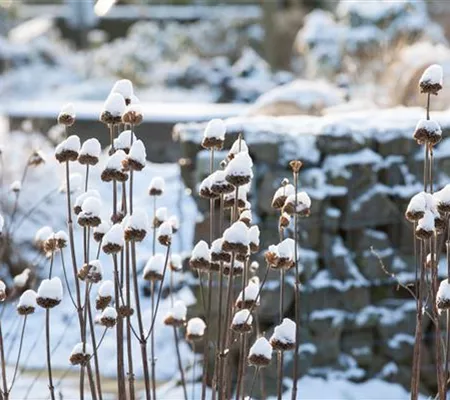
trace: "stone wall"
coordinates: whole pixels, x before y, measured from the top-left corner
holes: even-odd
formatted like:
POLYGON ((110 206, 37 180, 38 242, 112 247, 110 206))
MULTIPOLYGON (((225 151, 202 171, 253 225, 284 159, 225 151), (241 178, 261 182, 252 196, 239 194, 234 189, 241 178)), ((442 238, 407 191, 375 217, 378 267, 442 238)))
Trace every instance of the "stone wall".
MULTIPOLYGON (((423 156, 418 145, 411 139, 417 120, 425 115, 421 108, 397 108, 395 109, 333 114, 320 117, 261 117, 228 119, 226 148, 240 132, 248 143, 254 163, 254 186, 250 195, 254 217, 261 230, 262 250, 277 242, 277 213, 270 207, 272 196, 284 177, 289 177, 288 160, 299 159, 305 163, 300 176, 302 189, 310 195, 313 204, 311 217, 301 221, 299 235, 303 286, 301 298, 302 318, 302 343, 300 355, 303 373, 325 376, 332 370, 348 379, 359 381, 377 376, 409 387, 415 320, 415 303, 406 291, 399 288, 396 281, 388 276, 381 267, 381 262, 403 282, 414 281, 414 264, 412 250, 412 226, 402 217, 411 196, 421 190, 423 156)), ((198 182, 208 173, 208 154, 199 146, 205 124, 177 124, 173 135, 181 144, 183 179, 195 193, 198 182)), ((450 131, 450 112, 440 112, 432 115, 443 127, 444 139, 435 150, 436 186, 450 183, 450 138, 445 138, 450 131)), ((273 272, 263 294, 259 315, 261 327, 269 334, 278 317, 278 275, 273 272)), ((423 360, 423 392, 433 392, 435 383, 430 322, 424 325, 426 343, 423 360)), ((206 219, 197 225, 197 239, 208 237, 208 205, 198 198, 198 203, 206 219)), ((293 275, 287 277, 285 316, 293 316, 293 275)), ((217 163, 225 156, 224 152, 217 154, 217 163)), ((291 362, 285 367, 290 370, 291 362)))

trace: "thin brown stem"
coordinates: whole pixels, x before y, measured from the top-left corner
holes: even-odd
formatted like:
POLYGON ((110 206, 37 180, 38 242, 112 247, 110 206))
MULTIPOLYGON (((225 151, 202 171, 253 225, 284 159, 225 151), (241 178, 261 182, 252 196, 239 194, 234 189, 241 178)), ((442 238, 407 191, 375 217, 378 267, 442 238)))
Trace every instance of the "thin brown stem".
POLYGON ((4 345, 1 320, 0 318, 0 357, 2 373, 3 394, 4 400, 8 400, 9 395, 8 394, 8 389, 6 373, 6 362, 4 349, 4 345))
POLYGON ((49 388, 51 400, 55 400, 55 396, 54 389, 52 373, 51 357, 50 342, 50 310, 48 307, 46 310, 45 331, 46 329, 46 344, 47 364, 48 380, 49 384, 48 386, 49 388))
POLYGON ((177 355, 178 367, 179 367, 181 383, 183 389, 184 399, 184 400, 188 400, 187 390, 186 386, 186 382, 184 373, 184 369, 182 363, 179 345, 179 338, 177 332, 177 330, 175 326, 173 326, 173 330, 174 334, 176 351, 177 355))
MULTIPOLYGON (((154 330, 152 329, 150 333, 150 337, 151 359, 151 373, 152 389, 152 393, 153 399, 156 399, 156 374, 155 365, 156 367, 155 351, 154 330)), ((155 283, 153 280, 151 283, 151 300, 152 320, 154 320, 156 316, 155 307, 155 283)))
POLYGON ((14 386, 14 384, 16 380, 18 369, 20 361, 23 344, 27 319, 27 315, 25 315, 24 318, 23 324, 20 337, 19 348, 17 358, 15 365, 13 376, 8 392, 9 393, 11 392, 14 386))

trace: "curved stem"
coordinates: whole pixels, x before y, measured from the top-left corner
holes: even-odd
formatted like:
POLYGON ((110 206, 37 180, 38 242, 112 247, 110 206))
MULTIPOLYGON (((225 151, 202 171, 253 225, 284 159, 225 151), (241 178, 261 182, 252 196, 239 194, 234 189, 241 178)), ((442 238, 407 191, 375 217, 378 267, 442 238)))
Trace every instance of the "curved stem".
POLYGON ((17 376, 18 368, 20 360, 23 344, 24 337, 27 319, 27 315, 25 315, 24 318, 22 329, 20 337, 19 347, 17 359, 14 370, 13 378, 12 379, 11 384, 8 391, 10 393, 14 385, 17 376))

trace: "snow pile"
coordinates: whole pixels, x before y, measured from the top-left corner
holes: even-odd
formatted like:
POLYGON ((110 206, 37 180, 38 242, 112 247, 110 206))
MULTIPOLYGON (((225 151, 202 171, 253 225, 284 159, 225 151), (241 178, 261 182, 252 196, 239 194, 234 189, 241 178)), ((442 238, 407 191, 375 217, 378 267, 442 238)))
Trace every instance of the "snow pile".
POLYGON ((43 299, 49 299, 59 301, 61 301, 63 296, 63 289, 61 281, 58 277, 55 277, 51 279, 44 279, 41 283, 38 289, 37 296, 43 299))
POLYGON ((252 167, 253 163, 247 152, 241 151, 240 153, 235 155, 233 159, 230 161, 225 170, 226 178, 229 181, 234 184, 234 181, 231 181, 229 177, 248 177, 247 183, 253 176, 252 167))
POLYGON ((213 120, 209 121, 205 129, 204 134, 204 138, 212 138, 221 140, 225 140, 226 128, 226 126, 223 120, 219 119, 211 119, 213 120))
POLYGON ((113 142, 114 144, 115 149, 120 150, 128 151, 132 145, 137 139, 134 133, 130 130, 124 130, 119 134, 117 138, 115 138, 113 142))
POLYGON ((143 272, 144 276, 150 275, 153 273, 162 276, 164 271, 166 256, 161 253, 157 253, 149 259, 146 264, 143 272))
POLYGON ((165 192, 164 191, 165 187, 165 182, 163 178, 161 177, 156 177, 151 180, 149 187, 149 194, 152 195, 160 195, 165 192))
POLYGON ((92 157, 99 158, 101 151, 101 146, 99 141, 95 138, 90 138, 85 141, 81 147, 79 154, 80 156, 85 155, 91 156, 92 157))
POLYGON ((184 321, 186 318, 187 312, 187 308, 184 302, 180 300, 179 300, 175 302, 173 306, 167 314, 166 313, 166 318, 171 317, 179 321, 184 321))
POLYGON ((284 318, 281 324, 274 328, 274 332, 270 340, 271 341, 277 341, 282 343, 289 344, 295 343, 296 329, 296 324, 292 320, 288 318, 284 318))
POLYGON ((191 253, 191 259, 199 259, 210 260, 210 250, 207 243, 201 239, 194 247, 191 253))
POLYGON ((72 356, 79 354, 83 354, 89 356, 93 354, 92 347, 87 343, 77 343, 74 347, 71 353, 71 357, 72 356))
POLYGON ((243 292, 241 291, 238 296, 237 299, 237 303, 244 300, 244 297, 246 302, 248 302, 247 301, 259 303, 259 294, 260 288, 259 284, 256 283, 250 280, 248 284, 245 288, 243 292))
POLYGON ((122 171, 123 167, 122 168, 122 163, 125 159, 126 157, 126 153, 122 150, 117 150, 115 153, 110 156, 106 164, 105 170, 109 170, 122 171))
POLYGON ((245 324, 252 325, 253 319, 252 315, 248 309, 242 309, 244 310, 237 311, 234 316, 232 321, 232 325, 240 325, 245 324))
POLYGON ((112 244, 117 245, 121 247, 123 247, 124 243, 124 233, 123 226, 120 224, 114 224, 105 235, 103 239, 103 243, 106 244, 112 244))
POLYGON ((98 295, 101 297, 113 297, 114 295, 114 285, 113 281, 109 280, 104 280, 106 281, 103 281, 98 290, 98 295))
POLYGON ((263 356, 265 358, 270 360, 272 356, 272 347, 268 341, 264 337, 260 337, 262 338, 257 339, 253 345, 251 347, 249 351, 249 355, 263 356))
POLYGON ((143 165, 147 164, 146 163, 146 150, 144 145, 142 141, 140 140, 136 140, 131 147, 128 157, 133 160, 143 165))
POLYGON ((17 305, 17 308, 36 308, 37 304, 36 299, 38 295, 34 290, 26 290, 20 297, 19 301, 17 305))
POLYGON ((117 93, 121 95, 124 99, 131 99, 134 93, 133 90, 133 85, 131 81, 127 79, 121 79, 123 80, 118 80, 114 85, 111 91, 113 93, 117 93))
POLYGON ((117 93, 114 93, 114 92, 109 95, 104 104, 104 111, 108 112, 109 113, 114 117, 120 117, 123 113, 126 107, 125 100, 123 96, 117 93))
POLYGON ((86 197, 81 206, 82 212, 83 215, 93 217, 95 216, 99 218, 102 210, 102 204, 99 198, 95 196, 88 196, 90 197, 86 197))
POLYGON ((442 66, 438 65, 439 64, 435 64, 430 66, 429 66, 423 73, 419 81, 419 86, 421 87, 427 85, 439 85, 443 88, 443 71, 442 66))
POLYGON ((196 318, 192 318, 188 321, 186 331, 188 336, 203 336, 206 328, 206 324, 205 323, 201 318, 195 317, 196 318))
POLYGON ((249 245, 249 236, 248 234, 249 230, 247 226, 241 221, 237 221, 224 231, 223 236, 224 242, 235 244, 241 244, 245 246, 249 245))
POLYGON ((133 210, 133 214, 128 216, 126 219, 125 228, 127 229, 144 230, 144 231, 148 230, 149 224, 148 216, 146 211, 141 208, 137 208, 133 210))
POLYGON ((27 268, 19 274, 15 276, 13 280, 14 282, 14 286, 18 288, 24 288, 27 284, 30 277, 30 274, 31 272, 29 268, 27 268))

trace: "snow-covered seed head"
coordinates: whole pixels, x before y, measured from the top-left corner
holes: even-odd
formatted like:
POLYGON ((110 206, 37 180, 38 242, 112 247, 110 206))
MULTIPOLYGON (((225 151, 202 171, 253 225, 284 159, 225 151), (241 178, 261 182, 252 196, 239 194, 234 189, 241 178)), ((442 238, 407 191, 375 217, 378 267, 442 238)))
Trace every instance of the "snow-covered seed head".
POLYGON ((125 110, 122 117, 122 121, 124 124, 128 124, 133 126, 137 126, 141 124, 143 120, 143 113, 142 106, 139 104, 129 104, 125 109, 125 110))
POLYGON ((51 279, 46 279, 42 281, 38 289, 36 303, 43 308, 49 309, 57 306, 61 302, 63 294, 63 289, 61 281, 58 277, 55 277, 51 279))
POLYGON ((116 150, 122 150, 128 155, 132 145, 137 139, 134 133, 130 130, 125 130, 121 132, 117 138, 115 138, 113 142, 115 151, 116 150))
POLYGON ((259 265, 258 261, 252 261, 250 264, 249 269, 252 274, 255 274, 258 270, 259 269, 259 265))
POLYGON ((210 190, 217 195, 229 194, 235 191, 235 186, 230 183, 226 180, 226 176, 225 171, 221 170, 217 170, 210 175, 211 184, 210 186, 210 190))
POLYGON ((37 150, 34 150, 28 159, 28 165, 31 166, 36 167, 40 165, 45 163, 45 158, 42 152, 37 150))
POLYGON ((183 261, 181 255, 177 254, 171 254, 169 264, 169 268, 174 272, 178 272, 182 270, 183 268, 183 261))
POLYGON ((6 286, 4 282, 1 279, 0 282, 0 302, 2 302, 6 300, 7 296, 6 290, 6 286))
POLYGON ((191 268, 201 270, 208 270, 210 267, 211 257, 210 250, 207 243, 202 240, 197 243, 192 251, 190 261, 189 259, 189 264, 191 268))
POLYGON ((121 182, 127 181, 128 177, 127 173, 123 169, 122 163, 126 156, 125 152, 122 150, 118 150, 110 156, 107 163, 105 168, 101 174, 101 179, 106 182, 111 182, 109 181, 115 180, 121 182))
POLYGON ((281 324, 275 327, 274 332, 270 339, 270 343, 273 349, 277 351, 287 351, 295 349, 296 325, 293 321, 288 318, 284 318, 281 324))
POLYGON ((156 209, 153 221, 153 226, 156 228, 158 228, 162 223, 167 221, 168 217, 168 211, 166 207, 158 207, 160 208, 156 209))
POLYGON ((413 137, 417 142, 419 144, 423 144, 427 143, 429 145, 433 146, 440 142, 442 138, 442 132, 441 128, 437 122, 433 120, 421 119, 416 126, 413 137))
POLYGON ((277 247, 278 259, 277 267, 280 268, 290 269, 294 264, 294 254, 295 244, 294 240, 290 238, 286 238, 280 243, 279 243, 277 247))
POLYGON ((260 296, 259 298, 260 285, 252 281, 249 281, 248 285, 246 286, 244 290, 240 292, 237 298, 236 303, 236 307, 239 309, 249 309, 253 308, 259 304, 260 296))
POLYGON ((108 306, 103 310, 101 315, 100 317, 100 321, 101 325, 107 328, 112 328, 116 325, 117 319, 117 312, 115 308, 113 307, 108 306))
POLYGON ((236 260, 233 265, 232 267, 230 263, 224 263, 223 265, 222 272, 224 276, 228 276, 232 273, 230 272, 233 271, 233 276, 241 276, 243 273, 244 267, 244 263, 236 260))
POLYGON ((271 245, 265 253, 264 257, 269 267, 276 268, 278 268, 278 259, 279 255, 278 254, 278 250, 277 246, 273 245, 271 245))
POLYGON ((216 193, 212 191, 211 186, 212 188, 212 180, 210 176, 208 176, 200 183, 199 188, 199 195, 204 198, 209 199, 213 199, 219 197, 216 193))
POLYGON ((126 241, 132 241, 139 242, 143 241, 147 233, 148 227, 149 226, 147 213, 142 209, 135 209, 132 214, 126 218, 125 223, 124 237, 126 241))
POLYGON ((62 107, 57 119, 58 123, 67 127, 72 126, 75 122, 76 115, 75 110, 75 109, 72 103, 68 103, 70 104, 67 104, 62 107))
POLYGON ((146 150, 144 145, 141 140, 136 140, 132 145, 127 157, 121 162, 125 170, 140 171, 145 168, 146 158, 146 150))
POLYGON ((223 250, 223 238, 219 238, 215 240, 214 240, 211 245, 211 260, 214 262, 224 262, 229 263, 231 260, 231 254, 223 250))
POLYGON ((425 212, 427 208, 428 200, 428 194, 424 192, 420 192, 412 197, 408 205, 405 215, 406 219, 411 222, 417 222, 424 217, 425 212))
POLYGON ((306 192, 300 192, 296 194, 292 194, 287 197, 284 205, 282 211, 290 215, 296 214, 301 217, 309 217, 311 210, 311 200, 306 192))
POLYGON ((81 210, 77 217, 77 221, 80 226, 85 227, 96 227, 100 225, 101 221, 100 214, 101 214, 102 206, 101 200, 95 196, 91 196, 85 198, 81 205, 81 210))
POLYGON ((260 337, 262 338, 257 339, 250 349, 248 359, 249 364, 259 368, 268 366, 270 364, 273 350, 271 344, 264 337, 260 337))
POLYGON ((69 360, 72 365, 86 365, 89 361, 92 355, 92 348, 89 344, 85 343, 79 343, 74 346, 74 347, 70 355, 69 360))
POLYGON ((98 227, 94 228, 93 237, 96 242, 101 242, 105 234, 108 232, 111 227, 111 223, 108 221, 102 220, 102 221, 98 227))
POLYGON ((61 249, 66 248, 69 240, 69 238, 66 232, 62 230, 60 230, 54 234, 54 238, 55 238, 57 242, 56 244, 58 249, 61 249))
POLYGON ((99 141, 95 138, 90 138, 83 143, 79 152, 78 158, 78 162, 82 165, 89 165, 93 166, 98 164, 101 151, 101 146, 99 141))
POLYGON ((295 174, 299 174, 298 173, 304 164, 300 161, 298 160, 294 160, 289 163, 289 164, 292 170, 295 174))
POLYGON ((98 294, 96 300, 96 309, 99 310, 104 310, 110 303, 113 297, 114 293, 114 283, 110 280, 105 280, 107 281, 103 281, 98 290, 98 294))
POLYGON ((43 244, 43 249, 46 254, 48 257, 52 255, 51 254, 55 252, 59 249, 58 245, 58 241, 54 233, 52 233, 43 244))
POLYGON ((126 103, 124 98, 121 94, 117 93, 111 93, 106 100, 102 111, 100 115, 100 121, 107 125, 113 125, 118 124, 122 122, 122 115, 124 112, 126 107, 126 103))
POLYGON ((161 253, 157 253, 149 259, 146 264, 144 268, 143 275, 143 279, 147 281, 160 281, 163 279, 166 260, 166 256, 161 253))
POLYGON ((37 306, 37 293, 33 290, 26 290, 20 297, 19 302, 17 306, 17 311, 19 315, 23 315, 23 316, 27 315, 32 314, 34 313, 37 306))
POLYGON ((44 251, 44 244, 48 238, 52 236, 53 232, 52 228, 48 226, 44 226, 37 231, 35 235, 34 242, 35 246, 40 250, 44 251))
POLYGON ((250 252, 255 253, 259 251, 260 241, 260 230, 258 226, 254 225, 249 228, 248 233, 250 252))
POLYGON ((123 79, 116 81, 112 89, 111 88, 111 93, 116 93, 122 96, 125 100, 125 104, 130 104, 132 98, 134 94, 133 87, 133 85, 131 81, 127 79, 123 79))
POLYGON ((280 210, 281 209, 282 209, 288 196, 295 194, 295 187, 291 184, 287 184, 283 185, 282 183, 282 187, 278 188, 273 197, 272 202, 272 208, 280 210))
POLYGON ((436 256, 435 254, 433 258, 431 253, 429 253, 426 258, 425 265, 428 268, 433 268, 437 267, 438 263, 438 261, 436 256))
POLYGON ((123 228, 121 224, 114 224, 106 234, 104 235, 102 243, 103 243, 102 247, 103 251, 107 254, 113 254, 121 251, 124 245, 124 233, 123 228))
POLYGON ((148 191, 150 196, 161 196, 164 192, 165 186, 165 182, 163 178, 161 177, 156 177, 151 180, 148 191))
POLYGON ((284 212, 284 213, 281 214, 279 218, 279 227, 282 228, 286 228, 290 225, 291 217, 290 215, 284 212))
POLYGON ((204 321, 200 318, 195 317, 189 320, 187 324, 186 335, 186 339, 190 341, 195 341, 200 340, 203 338, 206 327, 206 325, 204 321))
POLYGON ((439 191, 434 193, 433 196, 436 202, 437 206, 439 212, 443 214, 450 212, 450 184, 449 184, 439 191))
POLYGON ((443 70, 441 66, 437 64, 433 64, 426 69, 423 73, 419 81, 419 86, 421 94, 422 93, 432 94, 437 95, 439 91, 443 88, 443 70))
POLYGON ((446 310, 450 309, 450 285, 448 281, 448 279, 444 279, 440 284, 437 294, 436 299, 436 303, 437 307, 441 310, 446 310))
POLYGON ((166 221, 159 226, 157 234, 157 238, 159 243, 164 246, 169 246, 171 243, 171 239, 173 231, 172 230, 172 224, 168 221, 166 221))
POLYGON ((130 290, 129 295, 125 288, 123 290, 122 288, 122 293, 119 299, 119 304, 118 315, 123 318, 131 317, 134 313, 134 309, 133 308, 134 302, 132 301, 133 297, 133 294, 130 290))
POLYGON ((100 282, 103 278, 103 270, 101 262, 98 260, 92 260, 88 263, 83 265, 78 274, 79 279, 94 284, 100 282))
POLYGON ((173 306, 166 315, 164 319, 164 324, 170 326, 179 327, 184 325, 186 321, 187 308, 183 301, 179 300, 174 303, 173 306))
POLYGON ((435 230, 437 234, 440 234, 444 232, 446 228, 446 219, 443 217, 439 215, 435 216, 434 225, 435 223, 435 230))
POLYGON ((252 323, 253 319, 251 314, 249 310, 248 309, 244 309, 239 311, 234 315, 231 326, 231 329, 234 331, 238 333, 247 333, 251 331, 252 329, 252 323))
POLYGON ((252 161, 248 153, 242 152, 236 155, 228 164, 225 170, 226 180, 230 183, 235 186, 240 186, 248 184, 253 177, 252 166, 252 161))
POLYGON ((175 215, 173 215, 169 217, 168 221, 171 225, 172 226, 172 230, 173 234, 177 233, 180 227, 180 223, 178 217, 175 215))
POLYGON ((416 237, 421 240, 426 240, 430 239, 433 235, 435 231, 435 217, 431 211, 427 210, 426 209, 424 216, 418 221, 415 233, 416 237))
POLYGON ((2 215, 0 213, 0 236, 1 236, 3 231, 4 225, 4 219, 2 215))
POLYGON ((208 123, 204 132, 204 136, 202 142, 202 146, 206 149, 213 149, 218 150, 222 149, 224 143, 226 130, 226 126, 223 120, 219 119, 213 119, 208 123))
POLYGON ((252 215, 251 210, 246 209, 242 211, 239 216, 239 220, 245 224, 249 229, 252 222, 252 215))
POLYGON ((99 199, 101 199, 101 197, 98 191, 94 189, 89 189, 78 196, 76 197, 73 208, 75 214, 78 215, 82 210, 82 205, 85 199, 89 197, 95 197, 99 199))
POLYGON ((22 185, 21 181, 17 180, 15 181, 13 181, 10 186, 10 191, 17 194, 21 191, 22 187, 22 185))
POLYGON ((31 271, 28 267, 19 274, 15 276, 13 280, 14 282, 14 286, 16 289, 23 290, 29 283, 31 275, 31 271))
POLYGON ((248 252, 249 241, 248 228, 242 221, 237 221, 224 231, 223 238, 224 239, 222 247, 224 251, 245 254, 249 253, 248 252))
POLYGON ((81 144, 80 139, 77 135, 71 135, 57 146, 55 150, 55 158, 61 163, 71 161, 76 161, 78 157, 80 149, 81 144))
MULTIPOLYGON (((241 209, 250 208, 251 206, 247 200, 247 195, 249 190, 249 186, 248 185, 244 185, 239 188, 238 193, 237 205, 238 209, 241 209)), ((235 191, 231 193, 229 193, 224 195, 224 208, 234 208, 236 200, 235 195, 236 195, 235 191)))
POLYGON ((239 137, 233 144, 227 156, 227 161, 233 160, 235 156, 240 153, 248 153, 248 147, 245 141, 242 138, 240 134, 239 137))

